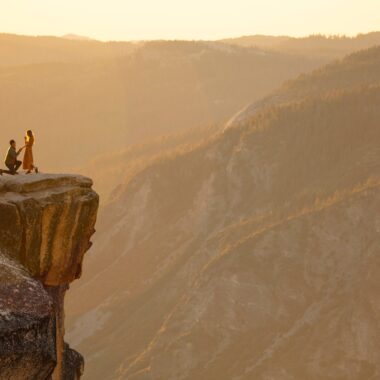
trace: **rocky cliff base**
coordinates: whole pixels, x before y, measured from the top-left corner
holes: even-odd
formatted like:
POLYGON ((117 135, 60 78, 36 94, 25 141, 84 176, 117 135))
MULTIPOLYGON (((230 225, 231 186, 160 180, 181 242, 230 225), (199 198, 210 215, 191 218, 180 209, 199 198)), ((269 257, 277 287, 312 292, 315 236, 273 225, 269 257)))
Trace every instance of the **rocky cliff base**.
POLYGON ((90 246, 90 238, 94 232, 98 203, 98 195, 91 189, 92 181, 81 176, 61 175, 44 175, 4 177, 0 178, 0 379, 5 380, 9 379, 58 380, 77 380, 83 375, 84 363, 83 357, 64 343, 64 297, 70 283, 80 277, 83 257, 90 246))

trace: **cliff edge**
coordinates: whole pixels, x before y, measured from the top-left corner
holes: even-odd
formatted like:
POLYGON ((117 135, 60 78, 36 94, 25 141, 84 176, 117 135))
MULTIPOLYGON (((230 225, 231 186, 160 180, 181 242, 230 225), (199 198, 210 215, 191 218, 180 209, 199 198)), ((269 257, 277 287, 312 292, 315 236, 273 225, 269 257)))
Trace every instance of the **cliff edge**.
POLYGON ((81 276, 83 256, 91 245, 90 239, 94 231, 99 200, 98 195, 92 189, 92 180, 81 176, 41 174, 26 176, 5 176, 0 178, 0 379, 70 380, 79 379, 83 372, 83 359, 81 355, 70 349, 64 341, 64 297, 70 283, 81 276))

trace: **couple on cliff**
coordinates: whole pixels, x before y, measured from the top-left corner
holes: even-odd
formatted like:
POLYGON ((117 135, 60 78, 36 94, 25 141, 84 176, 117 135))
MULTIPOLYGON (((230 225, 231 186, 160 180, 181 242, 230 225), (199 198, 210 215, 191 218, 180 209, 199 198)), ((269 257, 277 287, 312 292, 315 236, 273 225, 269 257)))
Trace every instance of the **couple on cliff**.
POLYGON ((12 175, 18 174, 17 171, 22 164, 24 170, 27 170, 25 174, 30 174, 33 170, 38 174, 38 168, 34 165, 33 158, 33 153, 32 148, 34 144, 34 135, 32 131, 28 130, 24 138, 26 144, 18 150, 16 150, 16 143, 14 139, 10 140, 10 146, 7 153, 5 160, 5 164, 9 170, 0 169, 0 175, 6 173, 12 175), (24 157, 22 162, 16 159, 21 152, 25 149, 24 157))

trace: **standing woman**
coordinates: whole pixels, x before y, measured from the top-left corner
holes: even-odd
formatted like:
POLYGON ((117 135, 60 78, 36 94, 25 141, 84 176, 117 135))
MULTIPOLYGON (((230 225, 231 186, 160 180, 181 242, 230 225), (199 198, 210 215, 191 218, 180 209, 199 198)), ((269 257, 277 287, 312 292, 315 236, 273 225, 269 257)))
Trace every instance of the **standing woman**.
POLYGON ((23 169, 27 170, 26 174, 29 174, 34 169, 37 174, 38 172, 38 168, 34 166, 32 148, 34 144, 34 136, 32 131, 28 130, 26 133, 25 138, 25 151, 23 159, 23 169))

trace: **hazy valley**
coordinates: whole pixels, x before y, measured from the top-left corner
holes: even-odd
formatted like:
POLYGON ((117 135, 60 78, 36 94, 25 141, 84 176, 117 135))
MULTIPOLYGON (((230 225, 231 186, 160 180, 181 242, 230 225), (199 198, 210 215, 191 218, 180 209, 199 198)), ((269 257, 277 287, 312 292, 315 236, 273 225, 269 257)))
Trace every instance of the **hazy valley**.
POLYGON ((0 64, 0 131, 6 140, 20 136, 29 128, 36 131, 38 142, 43 148, 36 151, 36 160, 42 163, 41 170, 80 170, 86 175, 86 168, 103 157, 121 153, 137 144, 153 144, 161 137, 216 125, 222 126, 231 117, 247 105, 268 95, 279 87, 281 83, 343 56, 347 53, 378 43, 378 34, 374 33, 350 39, 338 38, 327 39, 328 54, 320 49, 313 39, 291 39, 295 45, 304 47, 293 51, 287 47, 281 50, 271 50, 271 38, 266 37, 262 43, 246 47, 230 42, 180 41, 104 42, 51 37, 29 37, 4 34, 0 35, 0 53, 3 58, 0 64))
MULTIPOLYGON (((72 355, 71 371, 83 372, 83 353, 85 365, 84 380, 377 380, 380 376, 380 303, 378 299, 380 233, 380 34, 375 32, 354 37, 275 37, 258 35, 214 41, 166 41, 102 42, 75 35, 56 37, 29 37, 0 33, 0 130, 5 150, 9 138, 15 138, 20 146, 26 128, 36 132, 35 159, 41 171, 76 172, 91 177, 100 196, 100 208, 91 250, 86 255, 82 274, 82 254, 89 248, 98 202, 89 180, 64 175, 41 180, 20 175, 22 186, 6 177, 2 188, 3 210, 10 210, 9 201, 29 197, 27 206, 18 205, 24 216, 14 220, 27 230, 29 216, 36 224, 26 237, 45 235, 45 239, 30 239, 36 244, 56 241, 45 263, 36 247, 33 257, 20 256, 37 274, 50 261, 55 275, 38 285, 12 262, 3 270, 3 277, 10 273, 21 283, 29 283, 38 288, 40 300, 46 302, 42 287, 54 279, 61 358, 58 371, 65 367, 64 355, 72 355), (70 224, 82 235, 79 246, 66 247, 70 232, 70 224), (72 212, 80 204, 81 219, 89 221, 85 229, 72 212), (66 312, 66 340, 78 353, 65 346, 63 316, 66 312), (63 297, 69 283, 81 276, 80 280, 72 283, 63 308, 63 297), (94 200, 89 210, 87 204, 89 193, 94 200), (30 206, 38 199, 38 213, 30 206), (72 275, 66 277, 61 274, 68 269, 72 275)), ((47 372, 54 368, 54 338, 41 348, 49 353, 49 364, 36 360, 47 372)), ((9 220, 0 218, 5 232, 0 248, 7 244, 9 220)))
POLYGON ((380 59, 379 2, 347 0, 311 1, 298 0, 174 1, 74 1, 21 0, 0 2, 0 127, 1 145, 0 186, 0 380, 380 380, 380 59))
MULTIPOLYGON (((69 321, 68 336, 71 343, 86 355, 86 378, 117 379, 290 379, 376 379, 380 374, 378 341, 380 304, 377 299, 379 235, 380 135, 380 48, 371 48, 354 54, 287 83, 234 116, 230 113, 228 126, 215 134, 210 128, 191 138, 171 137, 162 144, 145 145, 120 153, 126 163, 123 168, 126 172, 110 202, 101 210, 94 247, 87 257, 84 275, 81 281, 73 286, 67 310, 69 321)), ((112 173, 112 154, 108 164, 101 173, 112 173)))
POLYGON ((117 152, 134 144, 142 144, 171 133, 223 123, 233 114, 249 103, 271 92, 285 80, 317 67, 326 62, 325 58, 302 56, 227 45, 216 42, 161 41, 138 43, 104 43, 93 41, 74 41, 60 38, 4 36, 0 37, 0 52, 7 57, 0 68, 0 131, 8 140, 22 134, 28 127, 36 132, 39 143, 44 149, 39 150, 37 158, 46 170, 72 170, 84 166, 102 154, 117 152))

